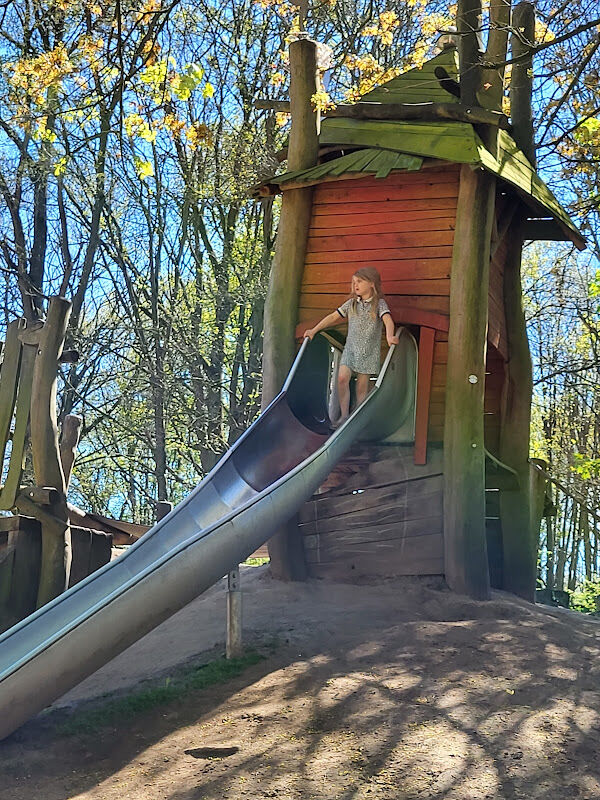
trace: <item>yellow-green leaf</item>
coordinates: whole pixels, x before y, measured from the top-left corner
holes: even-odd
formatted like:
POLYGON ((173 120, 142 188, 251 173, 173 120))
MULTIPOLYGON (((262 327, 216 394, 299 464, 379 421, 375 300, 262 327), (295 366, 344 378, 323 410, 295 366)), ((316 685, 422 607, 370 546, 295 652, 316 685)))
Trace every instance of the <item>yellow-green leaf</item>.
POLYGON ((141 180, 145 180, 146 178, 154 176, 154 169, 152 163, 146 160, 136 157, 135 160, 135 165, 138 176, 141 180))

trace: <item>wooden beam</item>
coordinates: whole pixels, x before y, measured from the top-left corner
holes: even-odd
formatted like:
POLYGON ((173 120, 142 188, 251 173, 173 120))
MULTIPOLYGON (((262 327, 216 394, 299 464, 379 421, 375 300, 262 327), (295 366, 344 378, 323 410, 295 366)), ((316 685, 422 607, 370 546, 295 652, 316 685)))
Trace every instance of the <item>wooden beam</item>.
MULTIPOLYGON (((65 480, 59 453, 57 418, 57 378, 59 359, 62 351, 72 303, 61 297, 52 297, 49 304, 48 313, 40 339, 33 374, 33 390, 31 406, 31 433, 33 468, 37 486, 54 487, 59 494, 59 499, 49 506, 49 511, 42 514, 38 505, 36 515, 42 523, 42 562, 38 595, 38 607, 45 604, 64 591, 67 585, 70 562, 70 550, 68 517, 65 480)), ((31 507, 27 507, 18 500, 18 507, 25 513, 31 513, 31 507)))
POLYGON ((481 88, 481 55, 479 47, 479 35, 481 28, 482 7, 481 0, 458 0, 457 11, 457 31, 459 35, 460 94, 462 103, 467 106, 478 105, 477 93, 481 88))
POLYGON ((533 602, 535 593, 536 560, 537 554, 537 531, 532 530, 529 453, 531 402, 533 389, 532 368, 523 307, 521 276, 522 234, 519 223, 515 222, 509 231, 507 252, 504 264, 503 290, 506 324, 508 355, 502 401, 499 453, 500 459, 514 470, 519 478, 519 489, 509 494, 500 492, 500 514, 502 526, 504 569, 504 583, 503 588, 533 602))
POLYGON ((511 34, 511 53, 513 61, 510 88, 510 99, 511 117, 513 124, 513 138, 534 168, 536 164, 536 159, 532 107, 532 52, 535 42, 535 8, 531 2, 520 2, 513 10, 512 29, 518 33, 511 34))
POLYGON ((486 545, 485 510, 484 390, 485 386, 490 244, 495 194, 495 177, 482 170, 473 170, 465 165, 461 169, 451 276, 445 420, 444 431, 444 515, 445 573, 450 589, 481 599, 488 599, 490 592, 486 545))
MULTIPOLYGON (((280 390, 295 355, 295 330, 298 317, 300 291, 312 209, 312 188, 300 188, 284 193, 268 291, 265 305, 262 404, 264 409, 280 390)), ((290 64, 290 104, 292 120, 288 149, 288 169, 297 171, 317 164, 319 116, 312 106, 311 99, 318 89, 316 43, 307 39, 292 41, 289 48, 290 64)), ((296 551, 293 545, 294 533, 288 526, 270 540, 269 551, 272 572, 277 577, 285 579, 302 579, 306 577, 304 561, 293 556, 296 551)))
POLYGON ((16 401, 18 384, 21 353, 21 345, 19 334, 25 327, 25 320, 17 319, 8 324, 4 349, 4 354, 0 376, 0 446, 3 454, 10 436, 10 427, 16 401))
POLYGON ((62 427, 60 445, 60 456, 65 482, 65 488, 68 489, 70 482, 83 422, 83 418, 80 415, 70 414, 65 417, 62 427))
MULTIPOLYGON (((485 109, 478 106, 467 106, 460 103, 440 103, 434 102, 412 103, 383 103, 363 101, 351 104, 340 104, 326 111, 325 116, 329 118, 344 118, 386 120, 444 121, 448 120, 479 124, 489 124, 509 131, 510 125, 507 115, 499 111, 485 109)), ((254 104, 257 109, 267 109, 282 113, 290 113, 290 101, 282 100, 258 100, 254 104)))
MULTIPOLYGON (((395 324, 404 325, 418 325, 424 327, 446 332, 449 330, 449 318, 443 314, 416 309, 409 306, 395 306, 394 311, 395 324)), ((319 317, 297 324, 295 333, 296 339, 301 339, 307 329, 314 327, 322 317, 319 317)))
POLYGON ((495 0, 489 6, 489 29, 488 40, 485 55, 485 61, 501 65, 495 68, 482 70, 482 86, 479 93, 479 98, 485 108, 501 111, 504 93, 505 73, 505 68, 511 12, 511 0, 495 0))
POLYGON ((421 326, 418 350, 418 365, 416 407, 414 462, 417 466, 427 464, 427 440, 429 416, 429 405, 430 401, 435 335, 435 329, 421 326))
POLYGON ((239 564, 235 569, 231 570, 228 574, 227 607, 226 638, 226 659, 240 658, 243 654, 242 625, 242 597, 240 581, 239 564))
POLYGON ((393 103, 379 103, 359 102, 352 105, 339 104, 336 108, 326 112, 326 118, 341 118, 385 120, 444 121, 458 121, 476 124, 487 124, 508 130, 510 126, 508 119, 503 113, 486 110, 477 106, 467 106, 460 103, 423 103, 415 104, 393 103))
POLYGON ((257 99, 253 104, 256 109, 263 110, 270 110, 281 113, 290 113, 290 100, 285 100, 257 99))
POLYGON ((524 240, 531 241, 535 241, 539 240, 546 241, 571 241, 573 237, 567 234, 554 219, 536 219, 525 221, 522 226, 522 235, 524 240))
POLYGON ((14 425, 12 437, 12 447, 8 471, 4 485, 0 493, 0 510, 10 510, 14 508, 21 481, 23 470, 25 465, 26 445, 29 427, 31 400, 33 388, 33 377, 37 346, 24 344, 21 348, 21 359, 18 382, 18 395, 15 410, 14 425))

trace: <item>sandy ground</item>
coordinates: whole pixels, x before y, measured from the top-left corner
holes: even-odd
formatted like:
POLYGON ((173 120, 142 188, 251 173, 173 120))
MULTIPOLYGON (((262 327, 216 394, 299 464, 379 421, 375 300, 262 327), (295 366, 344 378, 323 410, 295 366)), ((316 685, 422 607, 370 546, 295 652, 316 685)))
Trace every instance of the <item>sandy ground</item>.
POLYGON ((225 611, 224 585, 215 587, 76 688, 56 705, 61 707, 30 722, 0 746, 0 800, 143 800, 201 800, 250 798, 374 800, 413 798, 479 799, 538 798, 600 798, 600 758, 597 745, 600 728, 600 624, 568 611, 534 607, 498 592, 489 603, 478 603, 450 593, 436 580, 390 580, 376 585, 284 584, 271 580, 265 568, 247 568, 243 574, 246 641, 266 654, 264 659, 228 682, 131 716, 124 724, 76 736, 61 733, 61 722, 107 702, 98 696, 144 686, 146 680, 163 681, 183 661, 205 661, 223 649, 225 611))

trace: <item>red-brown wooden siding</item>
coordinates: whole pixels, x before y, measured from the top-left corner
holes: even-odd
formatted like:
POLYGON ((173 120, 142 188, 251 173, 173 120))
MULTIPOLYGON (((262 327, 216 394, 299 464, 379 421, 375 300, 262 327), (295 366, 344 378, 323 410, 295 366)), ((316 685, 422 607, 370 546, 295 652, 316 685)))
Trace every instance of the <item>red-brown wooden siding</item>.
MULTIPOLYGON (((337 307, 348 297, 352 273, 360 266, 371 265, 379 270, 388 302, 396 322, 402 322, 402 307, 446 315, 449 311, 450 274, 454 233, 459 172, 455 166, 413 173, 397 174, 384 179, 366 178, 316 186, 300 301, 299 323, 316 320, 337 307)), ((447 334, 437 331, 435 345, 429 430, 430 439, 440 441, 443 423, 443 398, 447 341, 447 334)))

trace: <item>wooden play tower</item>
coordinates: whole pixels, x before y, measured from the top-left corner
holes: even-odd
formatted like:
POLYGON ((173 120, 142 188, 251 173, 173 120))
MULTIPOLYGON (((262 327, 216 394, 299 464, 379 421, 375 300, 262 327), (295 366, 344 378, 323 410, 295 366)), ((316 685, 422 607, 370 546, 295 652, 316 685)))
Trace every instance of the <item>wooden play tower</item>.
MULTIPOLYGON (((266 309, 264 369, 265 402, 280 388, 302 333, 348 297, 351 275, 361 265, 378 268, 395 323, 407 327, 418 345, 414 440, 402 444, 357 444, 322 488, 270 545, 273 571, 283 577, 301 578, 305 574, 332 579, 392 575, 444 575, 451 588, 484 599, 494 585, 533 600, 539 519, 538 494, 528 458, 532 376, 522 305, 520 265, 524 240, 570 240, 581 249, 585 244, 571 220, 535 171, 530 98, 530 61, 524 41, 533 40, 534 8, 523 2, 513 10, 513 23, 527 34, 512 44, 513 67, 510 122, 500 111, 504 80, 502 67, 484 73, 473 67, 481 60, 469 32, 476 28, 459 14, 459 34, 466 23, 459 47, 450 45, 420 68, 410 70, 368 93, 355 105, 339 107, 320 122, 309 104, 318 80, 315 43, 304 38, 290 45, 292 122, 287 172, 261 184, 259 195, 282 193, 281 219, 266 309)), ((489 39, 497 62, 505 61, 506 28, 489 39)))

